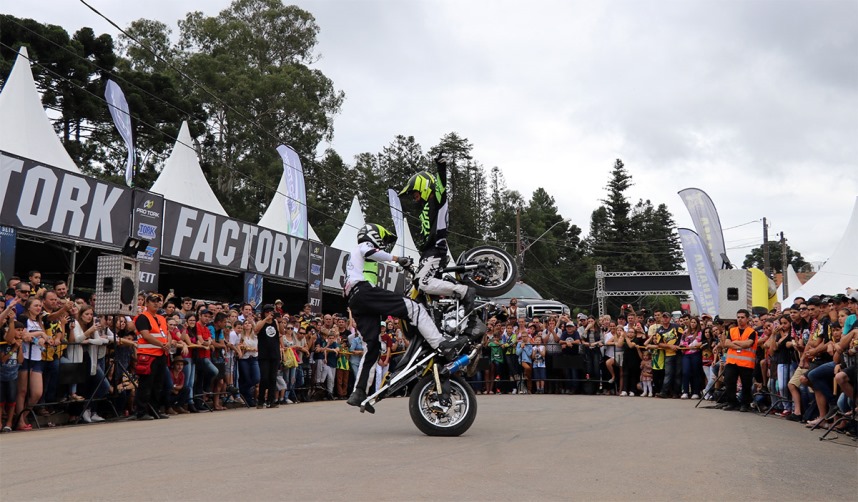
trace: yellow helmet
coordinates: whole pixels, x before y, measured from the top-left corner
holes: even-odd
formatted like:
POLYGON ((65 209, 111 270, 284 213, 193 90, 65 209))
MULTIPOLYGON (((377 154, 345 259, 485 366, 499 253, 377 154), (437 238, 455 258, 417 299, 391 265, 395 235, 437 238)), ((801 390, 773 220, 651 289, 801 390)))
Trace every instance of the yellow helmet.
POLYGON ((436 179, 434 175, 426 171, 421 171, 411 177, 408 181, 403 189, 398 194, 402 196, 415 191, 419 193, 422 200, 427 201, 436 185, 436 179))

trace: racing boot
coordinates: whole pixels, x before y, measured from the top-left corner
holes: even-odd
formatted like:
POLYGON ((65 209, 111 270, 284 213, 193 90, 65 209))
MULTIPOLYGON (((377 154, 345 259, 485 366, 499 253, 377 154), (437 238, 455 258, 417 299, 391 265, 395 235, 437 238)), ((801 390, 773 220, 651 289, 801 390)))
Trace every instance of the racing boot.
POLYGON ((357 387, 351 394, 347 401, 348 405, 359 407, 364 400, 366 400, 367 396, 366 391, 357 387))
POLYGON ((454 361, 468 342, 467 337, 459 337, 447 338, 439 344, 438 349, 442 356, 449 361, 454 361))

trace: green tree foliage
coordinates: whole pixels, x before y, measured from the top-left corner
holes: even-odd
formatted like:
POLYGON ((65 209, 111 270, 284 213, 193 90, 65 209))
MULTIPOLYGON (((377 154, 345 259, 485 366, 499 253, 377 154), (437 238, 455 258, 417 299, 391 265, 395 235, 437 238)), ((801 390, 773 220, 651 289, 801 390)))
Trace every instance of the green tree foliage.
MULTIPOLYGON (((774 273, 783 273, 784 269, 782 255, 781 243, 778 241, 768 241, 770 267, 774 273)), ((743 268, 748 268, 755 267, 762 270, 764 266, 764 258, 763 247, 761 246, 752 249, 750 253, 746 255, 745 259, 743 263, 743 268)), ((795 271, 802 271, 808 264, 799 252, 792 250, 787 243, 787 263, 792 265, 795 271)))
POLYGON ((672 215, 664 203, 654 207, 650 200, 639 200, 633 208, 625 195, 626 190, 632 186, 632 177, 621 160, 617 158, 611 173, 611 178, 606 188, 608 196, 602 201, 603 205, 592 212, 590 224, 590 234, 587 240, 587 248, 591 259, 597 264, 601 264, 606 271, 678 270, 683 262, 679 240, 672 215))
POLYGON ((181 31, 177 57, 183 69, 196 82, 205 82, 205 87, 185 81, 189 93, 201 102, 208 118, 202 152, 203 166, 215 183, 214 190, 232 215, 254 222, 271 199, 282 171, 282 165, 275 149, 280 143, 288 143, 306 161, 314 158, 317 145, 323 140, 330 140, 333 133, 333 117, 340 109, 344 96, 325 75, 310 66, 315 62, 314 50, 319 28, 311 14, 295 6, 287 6, 277 0, 237 0, 216 16, 209 17, 200 12, 189 13, 179 24, 181 31), (243 204, 236 206, 231 201, 241 199, 243 204))

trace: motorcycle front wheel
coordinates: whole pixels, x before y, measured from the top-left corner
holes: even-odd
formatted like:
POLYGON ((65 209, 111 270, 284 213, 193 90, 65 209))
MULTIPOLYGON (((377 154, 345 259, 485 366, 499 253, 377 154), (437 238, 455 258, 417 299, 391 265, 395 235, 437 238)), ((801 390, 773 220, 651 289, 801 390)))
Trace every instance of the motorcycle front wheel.
POLYGON ((425 434, 431 436, 459 436, 468 430, 475 420, 477 412, 477 404, 476 397, 471 387, 462 377, 457 375, 450 378, 450 403, 442 404, 439 400, 439 394, 435 381, 434 376, 430 373, 419 380, 411 394, 409 402, 410 415, 415 425, 425 434))
POLYGON ((463 283, 474 287, 479 295, 485 297, 497 297, 510 291, 515 285, 518 278, 517 266, 513 257, 504 251, 494 246, 483 245, 468 250, 460 255, 457 264, 462 265, 470 263, 480 263, 485 265, 479 269, 460 273, 458 278, 463 283))

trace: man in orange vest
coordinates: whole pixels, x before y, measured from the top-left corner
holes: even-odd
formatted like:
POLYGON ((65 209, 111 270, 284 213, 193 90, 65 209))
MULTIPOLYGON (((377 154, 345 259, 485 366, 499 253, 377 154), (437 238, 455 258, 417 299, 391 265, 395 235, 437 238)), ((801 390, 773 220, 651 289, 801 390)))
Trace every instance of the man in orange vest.
POLYGON ((161 407, 163 383, 167 365, 167 355, 170 342, 165 318, 157 314, 163 300, 159 294, 149 294, 145 300, 145 310, 136 318, 135 325, 138 333, 137 346, 137 364, 138 388, 136 396, 136 415, 138 420, 152 420, 156 418, 169 418, 166 414, 158 413, 161 407), (149 413, 150 403, 155 416, 149 413))
POLYGON ((738 410, 742 412, 747 412, 751 410, 749 406, 751 402, 752 395, 753 375, 756 361, 757 339, 756 331, 748 325, 750 314, 748 310, 740 309, 736 313, 737 326, 731 328, 728 336, 721 345, 727 350, 726 364, 724 371, 724 377, 726 384, 725 393, 727 404, 723 409, 730 411, 738 410), (737 379, 741 379, 742 387, 741 401, 737 401, 737 379))

